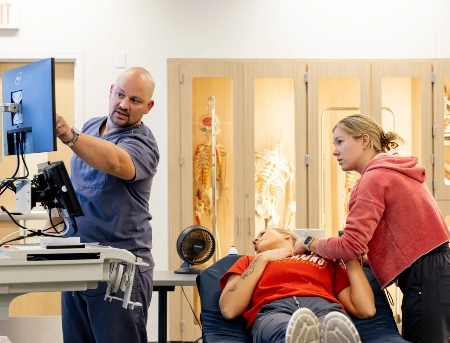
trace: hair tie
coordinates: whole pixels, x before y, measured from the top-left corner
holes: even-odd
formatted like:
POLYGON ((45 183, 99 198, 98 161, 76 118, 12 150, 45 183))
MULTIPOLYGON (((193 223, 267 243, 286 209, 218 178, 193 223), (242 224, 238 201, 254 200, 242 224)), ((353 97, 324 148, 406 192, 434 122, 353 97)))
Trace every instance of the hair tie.
POLYGON ((381 147, 387 149, 385 150, 390 151, 391 149, 395 149, 399 146, 398 145, 397 143, 393 141, 389 141, 384 134, 383 134, 380 140, 381 146, 381 147))
POLYGON ((388 151, 392 149, 396 149, 398 146, 399 145, 395 142, 391 141, 389 141, 386 147, 388 151))

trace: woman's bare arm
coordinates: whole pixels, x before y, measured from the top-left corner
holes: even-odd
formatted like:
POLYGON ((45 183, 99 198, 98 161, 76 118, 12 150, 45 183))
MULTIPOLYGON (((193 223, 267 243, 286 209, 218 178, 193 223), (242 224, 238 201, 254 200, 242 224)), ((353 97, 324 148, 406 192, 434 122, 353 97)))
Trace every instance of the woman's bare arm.
POLYGON ((227 319, 232 319, 242 314, 249 305, 253 292, 268 262, 279 260, 292 255, 292 249, 283 248, 279 249, 269 250, 258 254, 241 276, 236 274, 230 276, 225 287, 222 292, 219 302, 219 304, 223 317, 227 319))
POLYGON ((373 292, 361 265, 360 265, 359 261, 354 260, 345 262, 350 281, 350 286, 340 292, 337 296, 338 299, 342 304, 347 312, 361 319, 373 317, 375 315, 376 311, 373 292))

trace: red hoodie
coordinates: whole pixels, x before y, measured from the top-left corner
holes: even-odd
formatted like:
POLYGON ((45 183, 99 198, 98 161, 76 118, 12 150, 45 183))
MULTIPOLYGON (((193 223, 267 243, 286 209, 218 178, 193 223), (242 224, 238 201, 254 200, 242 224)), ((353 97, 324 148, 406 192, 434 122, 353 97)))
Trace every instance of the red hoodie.
POLYGON ((319 255, 330 258, 348 260, 358 258, 367 253, 369 262, 374 273, 382 287, 386 287, 402 272, 420 257, 442 244, 449 241, 450 236, 448 228, 434 198, 425 183, 425 168, 417 166, 417 157, 400 157, 382 153, 378 155, 367 164, 352 191, 349 203, 349 211, 343 236, 319 240, 318 245, 319 255))

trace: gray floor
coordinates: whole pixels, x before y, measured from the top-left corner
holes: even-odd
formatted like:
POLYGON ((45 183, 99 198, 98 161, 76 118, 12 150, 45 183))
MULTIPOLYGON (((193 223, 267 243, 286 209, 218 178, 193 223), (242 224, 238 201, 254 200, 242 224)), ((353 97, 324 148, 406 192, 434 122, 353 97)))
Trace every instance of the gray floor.
POLYGON ((53 317, 49 316, 47 317, 11 317, 7 320, 0 320, 0 336, 7 336, 11 343, 62 343, 61 317, 57 316, 53 317))

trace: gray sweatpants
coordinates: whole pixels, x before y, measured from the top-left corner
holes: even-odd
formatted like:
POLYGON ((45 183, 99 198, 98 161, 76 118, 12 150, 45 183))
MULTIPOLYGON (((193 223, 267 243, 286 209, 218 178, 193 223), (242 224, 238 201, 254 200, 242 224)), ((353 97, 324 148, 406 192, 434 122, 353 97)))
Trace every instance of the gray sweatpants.
POLYGON ((275 301, 263 306, 257 316, 254 324, 252 328, 253 343, 285 343, 285 336, 288 323, 292 315, 298 308, 305 307, 314 312, 321 323, 327 314, 333 311, 338 311, 347 314, 342 309, 340 304, 334 303, 319 297, 290 297, 275 301))

